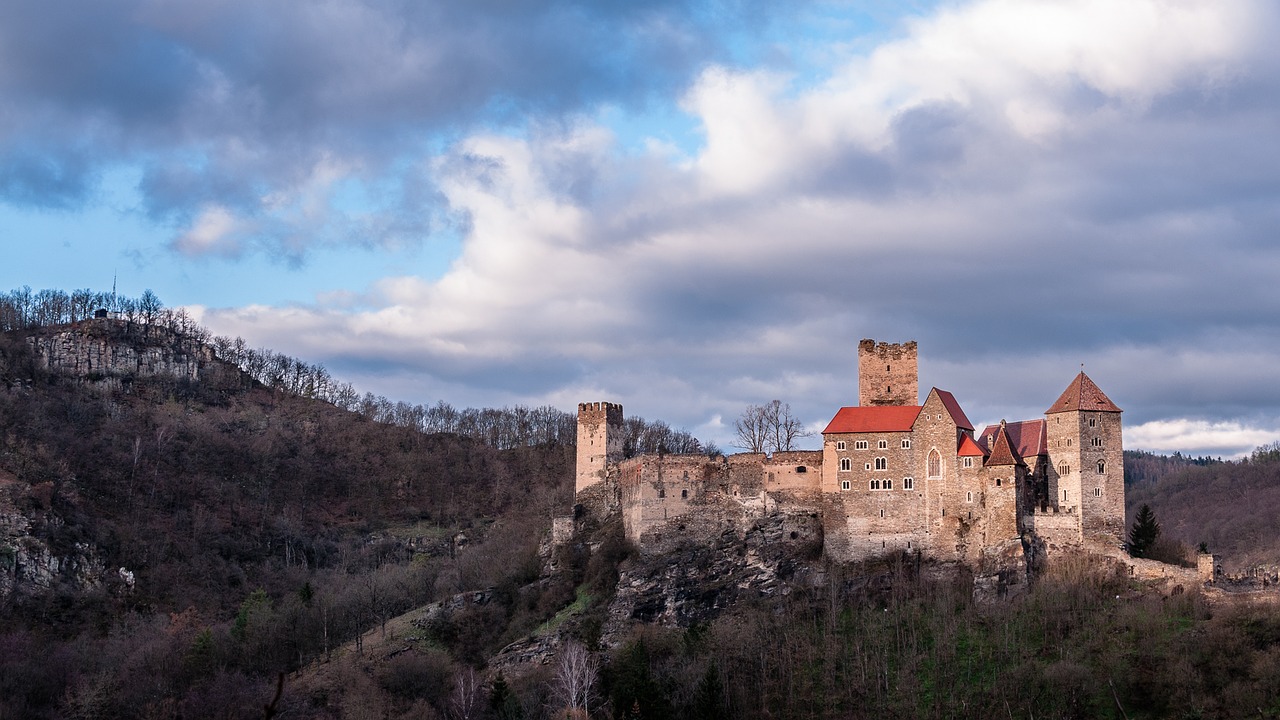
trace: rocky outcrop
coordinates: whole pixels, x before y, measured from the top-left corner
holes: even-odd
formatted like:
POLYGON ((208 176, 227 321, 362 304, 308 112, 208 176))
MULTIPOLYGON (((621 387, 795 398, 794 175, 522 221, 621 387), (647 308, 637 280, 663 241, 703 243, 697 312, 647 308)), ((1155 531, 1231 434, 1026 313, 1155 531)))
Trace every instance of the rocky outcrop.
POLYGON ((12 476, 0 471, 0 600, 15 602, 45 594, 57 588, 67 588, 77 592, 101 588, 108 585, 127 590, 133 586, 134 574, 123 567, 110 572, 96 547, 82 542, 72 543, 69 547, 58 549, 43 535, 62 526, 61 518, 41 506, 38 498, 33 501, 31 489, 15 480, 12 476))
POLYGON ((35 354, 37 366, 47 372, 84 378, 168 376, 193 381, 202 379, 205 372, 220 365, 210 346, 162 328, 112 319, 94 319, 28 337, 27 341, 35 354))

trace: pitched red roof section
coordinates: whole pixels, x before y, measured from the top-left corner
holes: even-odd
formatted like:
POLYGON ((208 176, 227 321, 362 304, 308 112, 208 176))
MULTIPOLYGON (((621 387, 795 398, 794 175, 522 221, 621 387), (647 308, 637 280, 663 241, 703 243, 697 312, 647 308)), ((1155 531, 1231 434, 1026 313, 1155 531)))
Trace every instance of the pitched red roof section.
POLYGON ((961 457, 967 456, 974 457, 981 457, 987 454, 978 443, 972 438, 965 434, 961 440, 959 447, 956 454, 961 457))
POLYGON ((951 392, 939 390, 935 387, 932 391, 937 392, 941 401, 958 428, 970 430, 974 430, 973 426, 951 392))
POLYGON ((1123 412, 1120 408, 1114 404, 1082 370, 1054 404, 1047 410, 1046 414, 1073 411, 1123 412))
POLYGON ((823 431, 823 434, 881 432, 907 432, 911 430, 922 406, 867 406, 865 407, 842 407, 823 431))
POLYGON ((1018 455, 1011 442, 1004 423, 1002 422, 996 433, 991 454, 984 463, 988 466, 1003 465, 1014 465, 1023 464, 1022 458, 1018 455))
MULTIPOLYGON (((1047 454, 1046 420, 1032 420, 1006 423, 1006 431, 1013 446, 1020 457, 1024 458, 1047 454)), ((985 438, 996 436, 999 425, 988 425, 979 436, 979 444, 984 447, 990 447, 985 438)))

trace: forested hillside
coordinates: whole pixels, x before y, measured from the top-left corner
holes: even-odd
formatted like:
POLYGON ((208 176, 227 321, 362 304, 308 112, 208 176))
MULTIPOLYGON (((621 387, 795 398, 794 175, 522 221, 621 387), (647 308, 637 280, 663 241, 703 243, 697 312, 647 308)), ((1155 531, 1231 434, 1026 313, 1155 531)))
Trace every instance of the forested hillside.
POLYGON ((1166 537, 1181 543, 1190 551, 1203 543, 1223 560, 1229 573, 1248 566, 1280 564, 1280 463, 1280 452, 1274 444, 1259 448, 1248 458, 1232 461, 1126 452, 1126 502, 1130 523, 1138 508, 1145 504, 1152 507, 1166 537))

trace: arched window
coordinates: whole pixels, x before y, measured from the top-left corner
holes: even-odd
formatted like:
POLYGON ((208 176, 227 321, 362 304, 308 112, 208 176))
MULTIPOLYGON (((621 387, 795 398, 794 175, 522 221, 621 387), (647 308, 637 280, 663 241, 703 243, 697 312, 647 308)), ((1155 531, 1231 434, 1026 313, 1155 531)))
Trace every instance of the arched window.
POLYGON ((941 457, 936 449, 932 449, 929 454, 927 471, 930 478, 936 478, 941 477, 941 457))
POLYGON ((841 458, 839 468, 840 471, 847 471, 851 470, 851 462, 849 458, 841 458))
POLYGON ((1105 474, 1105 460, 1099 460, 1097 464, 1097 474, 1105 474))
POLYGON ((1065 476, 1070 474, 1070 467, 1068 463, 1063 462, 1058 465, 1058 472, 1059 476, 1065 476))
POLYGON ((883 457, 876 457, 875 460, 875 470, 887 470, 887 458, 883 457))

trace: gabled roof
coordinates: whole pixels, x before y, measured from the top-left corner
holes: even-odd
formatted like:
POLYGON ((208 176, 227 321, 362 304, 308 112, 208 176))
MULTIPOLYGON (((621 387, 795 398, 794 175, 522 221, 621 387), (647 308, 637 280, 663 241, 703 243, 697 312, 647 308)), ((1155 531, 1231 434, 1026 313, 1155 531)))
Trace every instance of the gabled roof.
POLYGON ((963 435, 957 453, 958 456, 963 457, 967 456, 972 457, 982 457, 987 454, 980 445, 967 435, 963 435))
MULTIPOLYGON (((1047 454, 1046 423, 1044 419, 1006 423, 1006 431, 1009 436, 1010 441, 1019 456, 1023 458, 1047 454)), ((979 436, 979 442, 983 448, 989 448, 986 438, 995 436, 999 429, 999 425, 987 425, 979 436)))
POLYGON ((974 427, 952 394, 947 391, 940 390, 935 387, 931 391, 938 393, 940 399, 946 409, 958 428, 972 431, 974 427))
POLYGON ((985 462, 986 466, 1005 465, 1018 465, 1024 463, 1012 444, 1003 422, 996 432, 994 443, 990 455, 985 462))
POLYGON ((844 407, 839 410, 824 430, 822 434, 882 432, 907 432, 911 430, 922 406, 860 406, 858 407, 844 407))
POLYGON ((1058 399, 1045 413, 1049 414, 1072 411, 1123 412, 1120 408, 1113 403, 1082 370, 1058 399))

